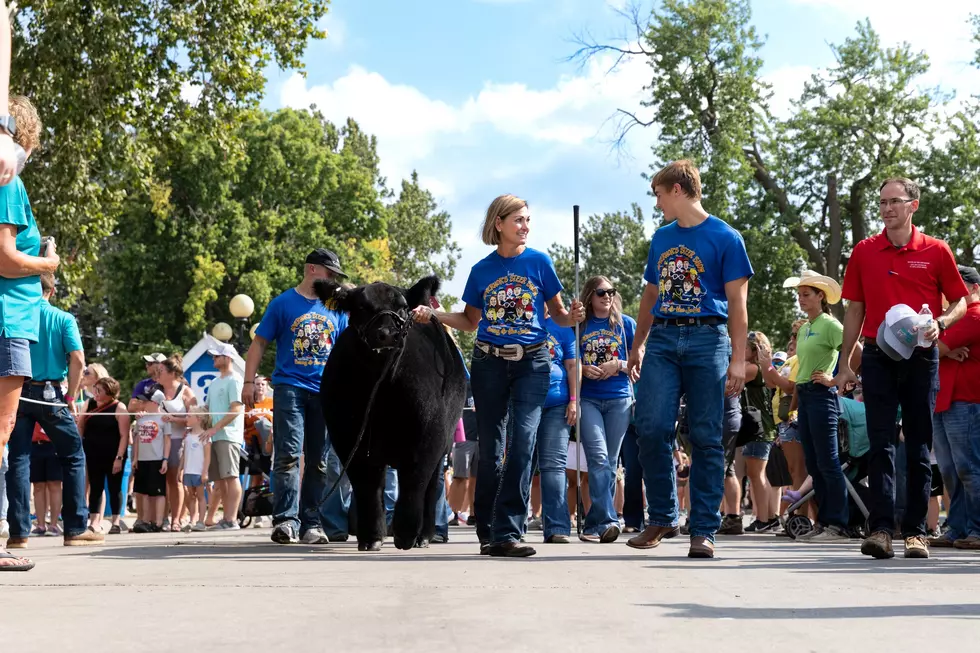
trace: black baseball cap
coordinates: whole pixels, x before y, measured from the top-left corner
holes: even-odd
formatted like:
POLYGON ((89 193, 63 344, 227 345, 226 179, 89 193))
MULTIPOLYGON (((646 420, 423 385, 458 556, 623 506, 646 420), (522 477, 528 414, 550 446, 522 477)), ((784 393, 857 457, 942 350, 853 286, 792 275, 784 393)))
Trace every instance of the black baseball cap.
POLYGON ((980 272, 975 268, 959 264, 958 269, 962 278, 966 283, 971 285, 976 284, 980 284, 980 272))
POLYGON ((306 264, 320 265, 343 277, 349 277, 341 268, 339 258, 334 252, 323 248, 319 248, 312 251, 306 258, 306 264))

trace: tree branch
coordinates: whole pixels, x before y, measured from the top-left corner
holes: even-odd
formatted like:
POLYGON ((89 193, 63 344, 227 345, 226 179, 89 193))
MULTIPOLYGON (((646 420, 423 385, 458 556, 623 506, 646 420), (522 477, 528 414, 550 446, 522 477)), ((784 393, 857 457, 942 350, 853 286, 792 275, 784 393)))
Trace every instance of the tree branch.
POLYGON ((830 226, 830 240, 827 253, 827 275, 836 280, 840 280, 840 268, 843 242, 841 208, 838 195, 838 185, 836 173, 828 173, 827 178, 827 186, 826 203, 830 226))

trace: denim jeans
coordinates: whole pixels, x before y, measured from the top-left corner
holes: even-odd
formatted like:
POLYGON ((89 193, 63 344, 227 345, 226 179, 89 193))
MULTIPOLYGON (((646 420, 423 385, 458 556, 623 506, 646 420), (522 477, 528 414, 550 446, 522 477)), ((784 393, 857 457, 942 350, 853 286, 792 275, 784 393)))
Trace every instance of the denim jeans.
POLYGON ((639 450, 635 425, 631 424, 627 429, 622 446, 622 454, 625 474, 624 487, 624 505, 623 514, 626 527, 642 529, 644 521, 643 508, 643 471, 639 459, 639 450))
POLYGON ((723 495, 725 464, 725 451, 723 443, 723 420, 727 368, 731 357, 731 346, 726 325, 676 326, 654 324, 651 329, 637 387, 635 422, 647 496, 649 525, 671 527, 678 524, 678 509, 675 471, 673 454, 676 423, 681 395, 686 394, 692 464, 689 485, 691 492, 690 534, 712 540, 721 522, 719 509, 723 495))
POLYGON ((477 518, 477 533, 480 541, 500 544, 519 541, 527 518, 532 468, 532 458, 537 432, 550 382, 551 362, 548 347, 542 347, 518 361, 507 361, 474 348, 471 369, 471 384, 479 430, 479 462, 474 504, 477 518), (513 434, 508 438, 508 423, 513 434))
POLYGON ((385 511, 386 527, 390 528, 394 512, 394 508, 398 497, 398 481, 397 470, 388 466, 386 470, 385 485, 383 497, 383 502, 385 511))
POLYGON ((345 474, 341 476, 343 464, 333 447, 329 445, 329 434, 328 436, 327 463, 325 481, 325 492, 330 490, 339 478, 340 483, 337 489, 324 503, 320 508, 320 520, 325 534, 329 536, 349 535, 349 516, 351 507, 352 491, 350 482, 345 474))
POLYGON ((445 478, 445 472, 447 464, 447 457, 443 457, 438 466, 438 471, 437 486, 438 490, 436 507, 435 512, 435 527, 436 533, 442 535, 448 539, 449 532, 448 527, 448 523, 452 516, 452 511, 449 507, 446 495, 445 478))
POLYGON ((848 496, 838 450, 838 424, 840 409, 835 389, 811 382, 797 384, 799 438, 802 444, 807 469, 812 478, 818 510, 818 521, 821 525, 848 528, 848 496))
POLYGON ((567 403, 543 409, 537 433, 537 466, 540 473, 543 531, 545 541, 553 535, 570 535, 571 525, 567 501, 567 486, 566 465, 570 428, 566 420, 567 403))
POLYGON ((934 450, 946 489, 950 496, 950 504, 948 512, 949 536, 956 539, 972 536, 980 538, 980 405, 963 402, 954 402, 948 410, 934 415, 934 450))
MULTIPOLYGON (((62 513, 65 535, 73 536, 85 533, 87 526, 88 509, 85 494, 85 458, 81 439, 74 419, 67 409, 22 402, 18 408, 16 423, 10 439, 7 477, 8 515, 11 537, 28 537, 30 530, 30 460, 32 439, 35 424, 39 424, 53 443, 63 470, 63 502, 62 513)), ((43 401, 43 386, 24 385, 22 397, 43 401)), ((60 387, 56 387, 58 403, 64 401, 60 387)))
POLYGON ((628 397, 601 400, 584 397, 581 402, 582 417, 581 422, 582 433, 580 438, 588 465, 589 481, 589 492, 592 503, 585 520, 584 533, 588 535, 601 535, 604 530, 619 523, 614 503, 617 465, 620 451, 626 430, 629 425, 632 399, 628 397))
POLYGON ((328 441, 319 394, 298 387, 281 384, 275 388, 273 399, 273 421, 274 457, 273 472, 275 489, 273 522, 275 526, 287 522, 299 528, 301 535, 311 528, 322 526, 318 506, 329 486, 327 482, 327 461, 328 441), (299 474, 299 459, 302 452, 304 456, 304 469, 301 488, 299 474))
POLYGON ((906 507, 901 526, 904 536, 927 534, 925 522, 931 491, 931 466, 929 453, 933 443, 933 415, 938 387, 938 350, 934 347, 928 349, 916 348, 909 360, 895 361, 870 342, 864 349, 862 357, 862 377, 870 446, 869 457, 869 524, 871 532, 880 531, 893 534, 896 526, 896 484, 895 457, 898 435, 896 426, 898 408, 901 404, 907 460, 906 507))

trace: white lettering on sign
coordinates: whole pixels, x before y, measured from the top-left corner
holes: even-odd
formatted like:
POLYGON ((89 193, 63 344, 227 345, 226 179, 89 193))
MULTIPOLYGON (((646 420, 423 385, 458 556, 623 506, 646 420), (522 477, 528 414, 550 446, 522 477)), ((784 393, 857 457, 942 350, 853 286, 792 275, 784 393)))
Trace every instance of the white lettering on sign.
POLYGON ((910 268, 915 269, 919 269, 924 270, 929 268, 930 262, 928 261, 909 261, 908 264, 910 268))
POLYGON ((207 371, 191 372, 189 381, 192 390, 197 398, 199 405, 206 405, 207 390, 211 382, 218 377, 218 371, 209 370, 207 371))

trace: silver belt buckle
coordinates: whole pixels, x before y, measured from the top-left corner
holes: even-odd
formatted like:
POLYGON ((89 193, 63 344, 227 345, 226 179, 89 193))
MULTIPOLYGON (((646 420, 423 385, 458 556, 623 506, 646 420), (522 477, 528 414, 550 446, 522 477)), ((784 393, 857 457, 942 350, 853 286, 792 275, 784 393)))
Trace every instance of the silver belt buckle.
POLYGON ((520 361, 524 355, 523 347, 519 344, 510 344, 497 349, 501 353, 500 357, 509 361, 520 361))

